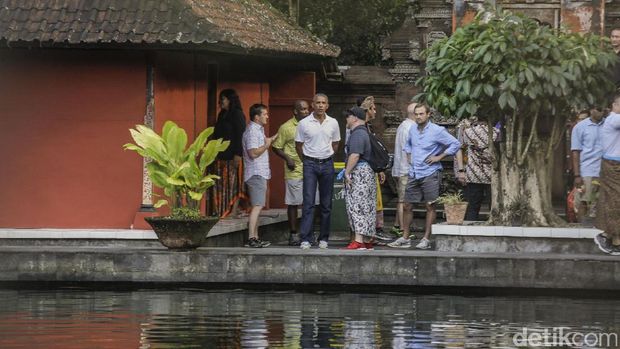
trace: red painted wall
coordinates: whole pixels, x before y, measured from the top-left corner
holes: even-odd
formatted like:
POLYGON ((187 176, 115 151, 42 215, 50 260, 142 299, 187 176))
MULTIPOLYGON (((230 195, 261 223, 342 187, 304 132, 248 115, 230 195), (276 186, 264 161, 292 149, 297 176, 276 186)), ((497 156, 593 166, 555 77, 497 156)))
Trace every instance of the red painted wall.
POLYGON ((121 146, 130 141, 128 129, 143 121, 145 105, 145 68, 143 55, 139 53, 90 51, 47 51, 7 49, 0 52, 0 157, 3 161, 0 167, 0 227, 115 228, 128 228, 141 201, 141 160, 132 153, 123 151, 121 146))
MULTIPOLYGON (((208 125, 208 88, 211 77, 207 76, 208 56, 175 52, 156 52, 147 60, 144 53, 123 51, 116 52, 76 50, 32 50, 2 49, 0 55, 0 155, 3 160, 0 170, 0 227, 25 228, 129 228, 141 203, 142 173, 142 159, 135 153, 122 150, 122 145, 131 141, 128 129, 143 123, 146 99, 146 68, 148 60, 154 65, 155 128, 159 131, 166 120, 173 120, 186 129, 190 140, 208 125)), ((252 103, 263 103, 270 107, 271 120, 265 131, 271 136, 291 115, 291 106, 296 98, 310 99, 314 93, 315 80, 313 72, 284 75, 273 73, 278 79, 265 75, 232 73, 228 70, 218 75, 217 92, 225 88, 235 88, 240 95, 245 115, 252 103)), ((268 196, 268 207, 283 207, 284 186, 282 161, 270 153, 273 173, 268 196)))

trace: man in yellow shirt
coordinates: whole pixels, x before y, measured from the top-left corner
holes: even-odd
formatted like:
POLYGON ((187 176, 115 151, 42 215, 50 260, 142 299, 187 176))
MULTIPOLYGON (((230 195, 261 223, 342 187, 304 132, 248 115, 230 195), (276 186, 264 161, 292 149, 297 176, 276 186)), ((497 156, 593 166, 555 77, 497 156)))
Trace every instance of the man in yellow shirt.
POLYGON ((293 112, 293 117, 283 124, 281 126, 278 131, 278 138, 272 143, 272 148, 275 154, 284 160, 285 164, 285 180, 286 184, 285 201, 290 229, 289 245, 294 246, 299 246, 300 242, 297 232, 297 215, 298 207, 303 203, 303 164, 296 151, 295 144, 295 139, 296 129, 299 121, 309 115, 309 106, 307 102, 302 100, 297 100, 294 105, 293 112))

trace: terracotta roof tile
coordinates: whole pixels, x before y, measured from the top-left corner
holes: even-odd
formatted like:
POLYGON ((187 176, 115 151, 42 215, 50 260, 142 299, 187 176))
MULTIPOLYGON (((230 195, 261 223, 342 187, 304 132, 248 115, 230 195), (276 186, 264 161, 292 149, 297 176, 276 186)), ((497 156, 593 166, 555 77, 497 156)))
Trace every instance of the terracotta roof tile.
POLYGON ((89 0, 0 0, 0 38, 9 43, 19 41, 29 42, 33 41, 75 44, 125 43, 138 44, 184 44, 203 45, 205 49, 213 46, 236 47, 244 51, 256 50, 295 53, 334 57, 339 54, 339 48, 324 42, 288 21, 284 16, 272 7, 257 0, 89 0))

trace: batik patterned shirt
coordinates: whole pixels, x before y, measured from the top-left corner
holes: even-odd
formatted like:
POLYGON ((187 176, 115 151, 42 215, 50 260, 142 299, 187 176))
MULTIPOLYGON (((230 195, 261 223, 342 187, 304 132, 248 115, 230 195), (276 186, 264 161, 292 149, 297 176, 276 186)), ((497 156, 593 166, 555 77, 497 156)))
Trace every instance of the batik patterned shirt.
MULTIPOLYGON (((488 128, 487 124, 481 123, 473 123, 463 131, 463 144, 467 146, 466 183, 491 184, 491 174, 492 156, 488 140, 488 128)), ((499 131, 494 127, 493 141, 497 140, 499 131)))

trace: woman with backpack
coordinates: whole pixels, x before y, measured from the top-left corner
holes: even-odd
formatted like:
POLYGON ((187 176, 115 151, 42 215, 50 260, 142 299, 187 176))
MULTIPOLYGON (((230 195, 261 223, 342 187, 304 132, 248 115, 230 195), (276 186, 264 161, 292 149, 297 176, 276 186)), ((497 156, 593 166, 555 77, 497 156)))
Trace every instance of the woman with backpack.
POLYGON ((354 240, 344 249, 357 250, 373 249, 372 240, 375 234, 376 214, 376 184, 375 173, 369 163, 371 152, 371 145, 368 130, 365 125, 366 121, 366 111, 358 106, 346 111, 346 121, 347 127, 351 133, 345 146, 346 162, 344 175, 345 191, 345 201, 349 224, 355 234, 354 240))
MULTIPOLYGON (((382 199, 381 186, 386 180, 385 172, 378 172, 376 176, 376 190, 377 194, 376 213, 376 231, 375 238, 378 245, 384 245, 398 237, 394 235, 394 231, 391 231, 389 234, 383 231, 384 225, 384 212, 382 199)), ((358 106, 359 106, 366 111, 366 126, 369 132, 374 134, 371 123, 376 117, 377 112, 374 96, 368 96, 363 99, 358 100, 358 106)))

